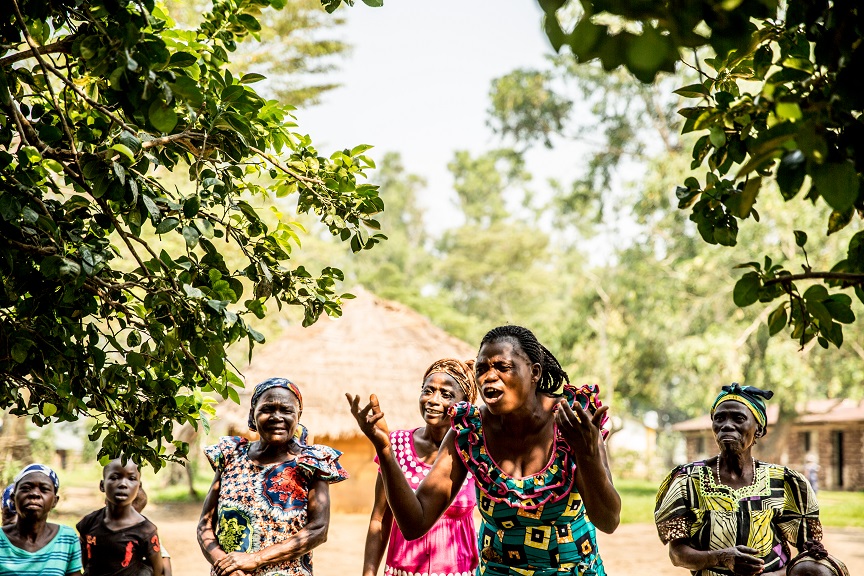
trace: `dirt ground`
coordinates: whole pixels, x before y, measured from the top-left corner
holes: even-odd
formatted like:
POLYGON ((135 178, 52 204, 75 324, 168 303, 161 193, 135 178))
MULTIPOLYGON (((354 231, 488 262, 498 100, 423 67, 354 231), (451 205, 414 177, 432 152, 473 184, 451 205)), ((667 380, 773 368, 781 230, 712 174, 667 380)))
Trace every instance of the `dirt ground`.
MULTIPOLYGON (((654 526, 647 524, 622 525, 613 535, 598 534, 601 553, 609 576, 687 576, 688 571, 671 567, 666 550, 658 540, 654 526)), ((356 514, 337 514, 332 517, 328 541, 313 553, 315 576, 360 576, 365 535, 369 516, 356 514)), ((163 507, 150 511, 150 517, 157 523, 163 540, 170 549, 175 576, 208 576, 208 565, 202 556, 195 540, 195 529, 199 510, 188 507, 163 507)), ((827 528, 825 539, 826 548, 845 562, 852 575, 864 574, 864 529, 833 529, 827 528)))
MULTIPOLYGON (((665 548, 659 543, 653 524, 629 524, 620 526, 613 535, 598 534, 599 546, 609 576, 686 576, 688 571, 671 567, 665 548)), ((150 504, 144 513, 159 527, 161 539, 170 552, 175 576, 208 576, 209 566, 201 554, 196 539, 196 526, 201 507, 195 505, 162 505, 150 504)), ((368 516, 359 514, 333 514, 328 541, 314 552, 314 569, 316 576, 359 576, 362 566, 362 557, 368 516)), ((864 575, 864 529, 834 529, 827 527, 824 541, 827 549, 846 563, 852 575, 864 575)), ((66 493, 58 508, 58 520, 74 525, 76 519, 97 507, 91 494, 81 492, 66 493)))

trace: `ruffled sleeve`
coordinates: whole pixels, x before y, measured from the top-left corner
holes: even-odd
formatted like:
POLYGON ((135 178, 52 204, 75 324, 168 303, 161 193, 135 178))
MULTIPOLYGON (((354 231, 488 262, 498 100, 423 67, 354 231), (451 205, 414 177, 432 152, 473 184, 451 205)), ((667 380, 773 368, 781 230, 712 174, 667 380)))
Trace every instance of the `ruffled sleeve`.
POLYGON ((221 437, 217 444, 205 447, 204 452, 213 470, 219 473, 223 471, 233 455, 237 447, 247 443, 247 439, 237 436, 225 437, 221 437))
POLYGON ((338 460, 343 453, 328 446, 315 444, 302 446, 301 452, 297 459, 298 467, 311 477, 315 477, 330 483, 336 483, 346 480, 349 476, 347 472, 341 465, 338 460))
POLYGON ((785 540, 794 545, 799 552, 803 549, 804 542, 811 540, 822 540, 822 527, 819 518, 819 509, 815 494, 809 483, 802 474, 789 468, 784 468, 784 500, 783 511, 775 520, 785 540))
POLYGON ((654 516, 659 536, 664 545, 675 539, 689 538, 691 534, 691 528, 695 520, 695 514, 690 504, 689 474, 685 471, 685 466, 678 466, 671 471, 661 484, 656 497, 654 516))
MULTIPOLYGON (((568 385, 564 385, 563 394, 572 408, 578 403, 582 408, 592 414, 596 412, 602 405, 599 396, 600 393, 599 386, 595 384, 587 384, 578 388, 568 385)), ((605 440, 609 434, 609 426, 610 419, 607 412, 603 415, 600 426, 602 438, 605 440)))

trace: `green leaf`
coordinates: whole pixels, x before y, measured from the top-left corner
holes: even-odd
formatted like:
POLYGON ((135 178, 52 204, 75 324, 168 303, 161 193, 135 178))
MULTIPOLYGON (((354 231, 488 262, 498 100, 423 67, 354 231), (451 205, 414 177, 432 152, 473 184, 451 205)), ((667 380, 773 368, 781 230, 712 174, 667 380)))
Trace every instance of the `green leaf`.
POLYGON ((820 327, 827 327, 831 325, 832 321, 832 316, 822 302, 813 300, 808 300, 807 305, 808 312, 819 321, 820 327))
POLYGON ((859 187, 859 178, 853 163, 848 162, 828 163, 815 166, 812 170, 811 176, 819 193, 831 207, 838 211, 845 211, 851 208, 857 199, 859 187))
POLYGON ((184 226, 182 229, 182 234, 185 240, 186 244, 189 249, 194 248, 198 243, 200 235, 197 229, 190 226, 184 226))
POLYGON ((687 98, 698 98, 708 96, 710 91, 701 84, 692 84, 673 91, 674 93, 687 98))
POLYGON ((826 288, 820 284, 815 284, 811 286, 804 292, 803 297, 808 303, 816 301, 816 302, 820 302, 829 298, 829 294, 826 288))
POLYGON ((775 106, 775 113, 778 118, 789 120, 800 120, 802 117, 802 112, 797 102, 778 102, 775 106))
POLYGON ((777 307, 769 316, 768 320, 769 334, 772 336, 780 332, 787 325, 787 317, 786 304, 784 303, 777 307))
POLYGON ((384 0, 363 0, 364 4, 371 7, 382 7, 384 4, 384 0))
POLYGON ((197 218, 193 221, 196 227, 205 238, 212 239, 214 236, 214 228, 212 224, 208 219, 204 218, 197 218))
POLYGON ((183 208, 183 213, 187 218, 191 218, 197 215, 199 211, 200 207, 200 198, 197 194, 191 196, 184 201, 183 208))
POLYGON ((793 232, 797 246, 804 247, 806 243, 808 238, 806 233, 802 231, 798 230, 794 230, 793 232))
POLYGON ((161 99, 157 99, 150 106, 148 112, 148 117, 152 125, 161 132, 168 133, 172 131, 177 124, 178 118, 176 113, 173 108, 165 104, 161 99))
POLYGON ((51 403, 46 402, 42 405, 41 409, 41 413, 46 417, 50 418, 52 416, 57 413, 57 406, 51 403))
POLYGON ((827 235, 830 235, 839 231, 846 227, 852 220, 855 212, 854 208, 850 208, 843 212, 835 210, 830 214, 828 222, 827 235))
POLYGON ((240 84, 250 84, 261 81, 266 79, 266 76, 256 73, 247 73, 242 76, 240 80, 239 79, 240 84))
POLYGON ((120 143, 118 143, 111 146, 110 149, 115 151, 126 157, 129 161, 134 163, 135 159, 135 155, 129 147, 120 143))
POLYGON ((198 57, 192 54, 185 52, 177 52, 172 54, 169 61, 169 67, 174 67, 185 68, 193 65, 198 61, 198 57))
POLYGON ((758 301, 759 297, 759 293, 761 286, 761 280, 759 276, 756 272, 748 272, 741 277, 737 282, 733 291, 733 301, 737 306, 742 308, 751 305, 758 301))
POLYGON ((179 219, 172 217, 167 217, 160 221, 155 230, 156 234, 164 234, 176 228, 179 224, 179 219))
POLYGON ((855 321, 855 315, 851 308, 850 303, 839 302, 834 295, 829 299, 822 302, 832 318, 838 322, 846 324, 850 324, 855 321))
POLYGON ((716 148, 720 148, 726 145, 726 135, 724 129, 720 126, 715 125, 711 126, 709 136, 710 141, 716 148))

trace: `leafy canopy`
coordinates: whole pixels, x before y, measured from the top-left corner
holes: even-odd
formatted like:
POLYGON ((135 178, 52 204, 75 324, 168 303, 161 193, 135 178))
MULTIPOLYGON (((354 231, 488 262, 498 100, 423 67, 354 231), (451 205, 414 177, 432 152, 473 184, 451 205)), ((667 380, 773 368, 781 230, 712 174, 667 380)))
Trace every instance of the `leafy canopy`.
POLYGON ((326 265, 318 276, 289 262, 301 229, 291 222, 266 220, 259 205, 270 196, 294 198, 300 213, 313 214, 356 253, 383 240, 374 216, 384 208, 376 186, 362 183, 366 169, 374 166, 363 145, 322 156, 294 124, 290 106, 262 98, 251 85, 265 79, 261 74, 232 74, 226 67, 238 43, 260 33, 260 9, 284 7, 285 0, 216 0, 194 29, 180 29, 154 0, 11 0, 0 19, 0 335, 0 407, 41 424, 90 416, 97 420, 90 438, 102 438, 101 458, 123 453, 158 468, 168 459, 183 459, 189 446, 173 437, 174 424, 205 425, 212 411, 203 393, 214 391, 236 399, 239 380, 226 359, 226 346, 244 339, 252 346, 265 340, 249 320, 263 317, 268 302, 302 307, 306 326, 323 314, 340 315, 340 295, 334 290, 342 271, 326 265), (161 176, 187 172, 190 183, 183 191, 166 187, 161 176))
MULTIPOLYGON (((567 44, 581 63, 597 58, 608 72, 622 65, 644 82, 653 81, 659 72, 672 72, 683 53, 693 57, 687 63, 698 75, 698 82, 678 89, 675 93, 698 101, 678 111, 685 119, 681 132, 701 134, 693 143, 691 168, 705 169, 704 181, 690 176, 675 190, 680 208, 692 210, 690 216, 706 243, 732 246, 737 244, 740 221, 752 218, 758 223, 757 198, 764 189, 777 189, 785 201, 808 201, 811 210, 825 210, 826 235, 838 233, 864 213, 864 188, 861 184, 864 145, 863 96, 856 84, 856 73, 864 68, 864 14, 857 3, 804 0, 782 4, 775 0, 744 2, 701 1, 687 3, 667 2, 538 0, 544 10, 546 31, 556 50, 567 44), (575 11, 579 15, 571 32, 564 32, 560 18, 575 11)), ((770 257, 741 265, 749 269, 735 285, 734 300, 738 307, 781 299, 767 323, 772 335, 789 325, 792 337, 803 346, 815 338, 824 347, 843 344, 842 325, 854 322, 850 296, 837 289, 851 288, 864 303, 864 230, 851 235, 846 253, 825 269, 815 269, 807 259, 805 231, 793 233, 801 251, 803 272, 794 274, 770 257), (820 281, 803 289, 801 281, 820 281)))

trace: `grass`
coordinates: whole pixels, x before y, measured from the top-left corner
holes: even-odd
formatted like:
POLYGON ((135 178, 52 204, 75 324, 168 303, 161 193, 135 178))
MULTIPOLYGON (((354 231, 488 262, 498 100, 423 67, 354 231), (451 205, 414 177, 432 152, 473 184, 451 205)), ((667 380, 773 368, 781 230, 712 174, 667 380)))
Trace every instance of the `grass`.
MULTIPOLYGON (((864 492, 851 492, 821 491, 817 494, 820 507, 820 517, 823 525, 838 528, 864 528, 864 492)), ((635 523, 653 523, 653 514, 655 497, 658 484, 654 482, 635 480, 620 480, 615 483, 622 500, 621 524, 635 523)))

